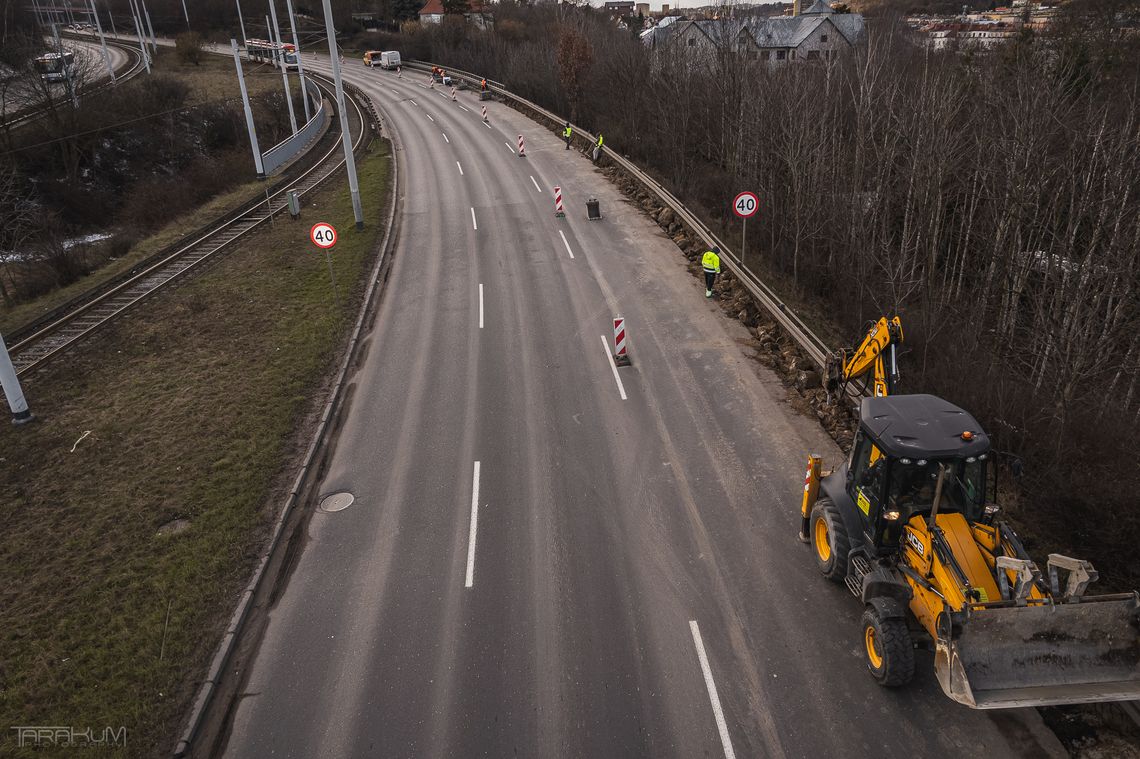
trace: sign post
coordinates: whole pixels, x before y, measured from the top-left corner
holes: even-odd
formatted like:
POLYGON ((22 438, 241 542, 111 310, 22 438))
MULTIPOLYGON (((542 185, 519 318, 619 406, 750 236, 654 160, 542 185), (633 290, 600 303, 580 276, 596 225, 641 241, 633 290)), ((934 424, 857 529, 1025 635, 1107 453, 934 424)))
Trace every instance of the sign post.
POLYGON ((326 222, 318 222, 311 227, 310 236, 312 243, 327 254, 325 256, 328 267, 338 319, 340 318, 339 299, 333 270, 331 262, 331 249, 335 246, 337 239, 337 233, 334 227, 326 222))
POLYGON ((755 215, 758 209, 758 201, 757 197, 754 193, 745 191, 738 194, 733 201, 733 210, 735 214, 743 220, 741 260, 741 266, 745 267, 747 219, 755 215))

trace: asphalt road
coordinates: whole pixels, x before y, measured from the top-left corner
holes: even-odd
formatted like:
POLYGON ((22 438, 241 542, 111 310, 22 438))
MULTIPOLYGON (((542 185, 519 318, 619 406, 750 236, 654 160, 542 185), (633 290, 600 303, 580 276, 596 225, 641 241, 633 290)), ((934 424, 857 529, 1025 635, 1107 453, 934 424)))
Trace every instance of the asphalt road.
POLYGON ((841 454, 816 423, 790 410, 780 381, 749 358, 749 334, 708 301, 675 246, 581 155, 503 104, 488 104, 489 125, 482 124, 475 95, 461 92, 458 102, 425 87, 423 74, 374 72, 350 60, 345 75, 374 98, 395 136, 406 183, 394 269, 352 386, 351 407, 321 493, 351 492, 357 501, 343 512, 316 513, 290 581, 278 598, 232 721, 226 756, 553 757, 736 757, 957 756, 1063 756, 1035 711, 971 712, 941 696, 926 655, 914 686, 893 692, 878 687, 863 668, 859 637, 860 605, 846 590, 824 581, 795 535, 805 453, 815 450, 834 463, 841 454), (614 370, 607 353, 614 315, 626 317, 634 366, 614 370), (555 218, 552 187, 563 187, 567 218, 555 218), (586 221, 584 202, 598 197, 604 220, 586 221), (514 152, 519 133, 526 135, 526 159, 514 152))

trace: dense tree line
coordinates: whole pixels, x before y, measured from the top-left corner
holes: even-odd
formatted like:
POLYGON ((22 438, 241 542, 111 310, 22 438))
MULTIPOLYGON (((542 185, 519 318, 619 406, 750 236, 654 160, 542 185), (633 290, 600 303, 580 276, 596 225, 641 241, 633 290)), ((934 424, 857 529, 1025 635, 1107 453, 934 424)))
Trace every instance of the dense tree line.
POLYGON ((697 62, 689 55, 649 51, 599 13, 560 6, 497 5, 494 33, 405 25, 403 36, 385 41, 415 56, 489 76, 518 93, 605 135, 607 143, 649 168, 729 236, 739 233, 726 204, 742 188, 758 191, 762 208, 748 235, 758 268, 789 296, 826 309, 827 320, 851 340, 865 321, 884 313, 902 313, 907 330, 904 389, 938 393, 976 412, 1003 450, 1016 453, 1027 462, 1021 522, 1067 549, 1112 563, 1119 583, 1140 583, 1130 541, 1138 537, 1136 439, 1140 426, 1140 71, 1135 2, 1074 0, 1047 34, 1026 33, 997 52, 929 51, 897 19, 873 19, 866 43, 840 61, 771 69, 727 52, 697 62))

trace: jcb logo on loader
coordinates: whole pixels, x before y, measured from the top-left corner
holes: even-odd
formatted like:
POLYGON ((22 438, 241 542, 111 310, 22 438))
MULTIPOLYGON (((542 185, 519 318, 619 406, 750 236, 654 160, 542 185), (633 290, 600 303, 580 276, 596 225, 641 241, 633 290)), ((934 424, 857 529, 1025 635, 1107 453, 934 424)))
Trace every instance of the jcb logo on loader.
POLYGON ((906 534, 907 541, 910 545, 920 556, 924 556, 924 546, 922 542, 913 532, 907 531, 906 534))

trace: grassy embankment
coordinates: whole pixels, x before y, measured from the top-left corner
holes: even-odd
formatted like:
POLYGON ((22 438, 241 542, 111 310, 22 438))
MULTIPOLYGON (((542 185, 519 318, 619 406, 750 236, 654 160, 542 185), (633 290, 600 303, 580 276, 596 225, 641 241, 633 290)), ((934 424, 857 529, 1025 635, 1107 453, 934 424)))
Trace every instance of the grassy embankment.
MULTIPOLYGON (((57 288, 35 299, 9 306, 0 301, 0 334, 8 333, 131 268, 136 264, 177 241, 182 236, 255 197, 264 190, 264 182, 251 179, 226 191, 134 244, 126 254, 108 261, 97 270, 65 287, 57 288)), ((200 65, 182 63, 172 49, 160 48, 152 65, 152 71, 176 78, 188 86, 187 107, 240 97, 232 58, 205 54, 200 65)), ((280 73, 267 66, 243 61, 250 98, 255 98, 283 88, 280 73)), ((252 177, 252 156, 247 152, 249 159, 248 174, 252 177)), ((293 93, 299 89, 294 78, 291 83, 293 93)))
POLYGON ((355 313, 383 229, 389 182, 388 144, 378 142, 358 167, 367 216, 366 232, 354 232, 350 198, 341 180, 308 199, 301 223, 280 218, 207 270, 124 317, 79 348, 24 383, 37 423, 17 429, 0 424, 0 510, 4 532, 0 555, 0 756, 20 756, 10 725, 127 726, 129 756, 152 756, 172 747, 194 690, 251 569, 289 475, 289 460, 307 439, 302 420, 320 401, 321 389, 355 313), (333 257, 342 312, 335 311, 326 263, 306 237, 318 215, 342 231, 333 257))

